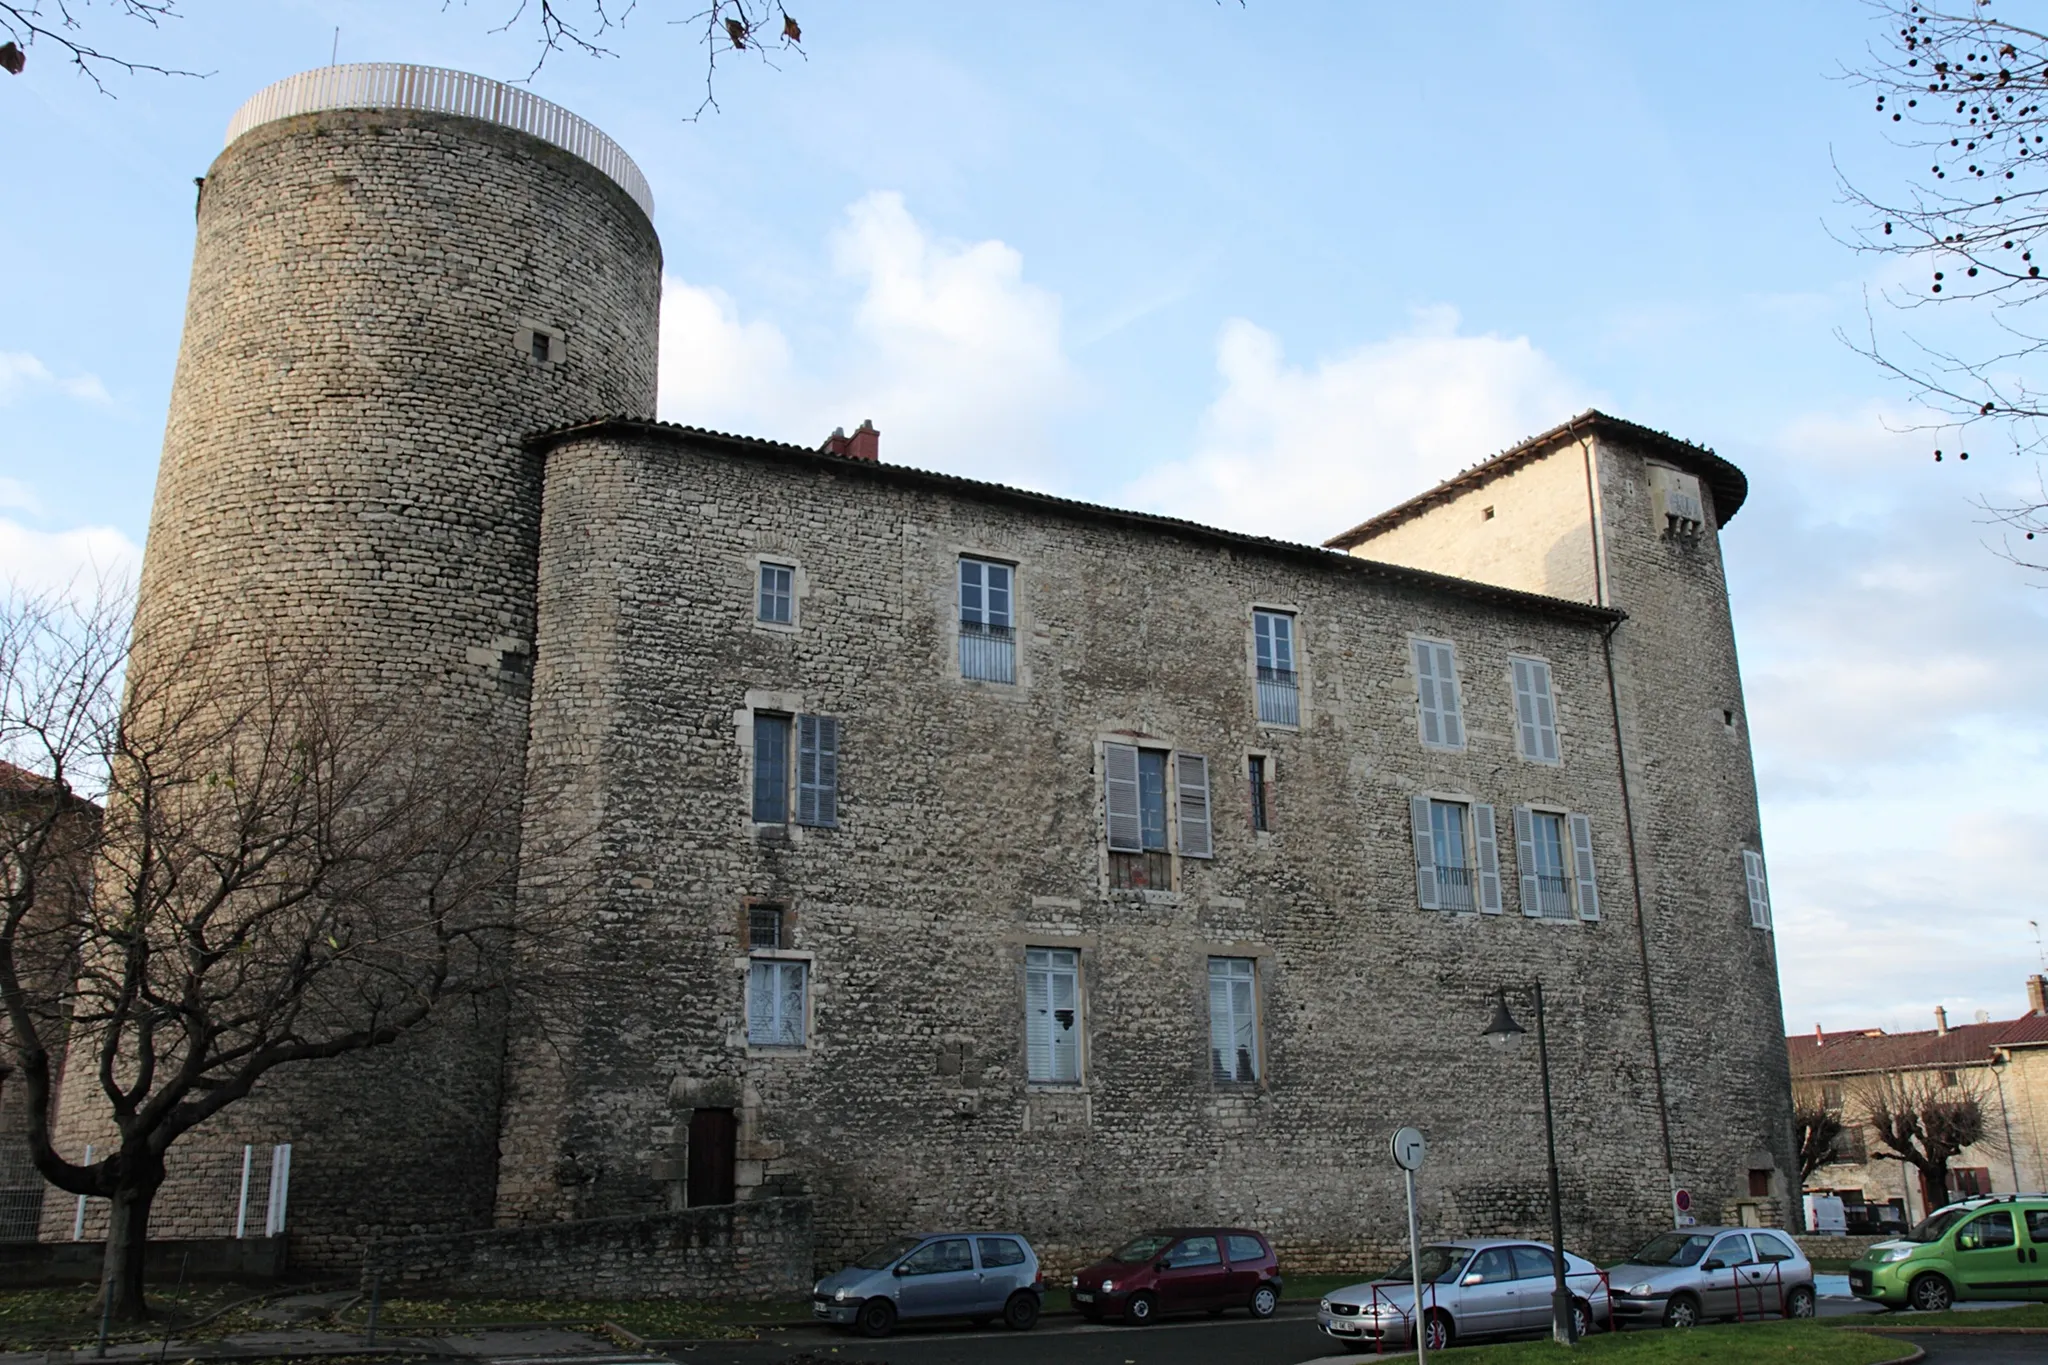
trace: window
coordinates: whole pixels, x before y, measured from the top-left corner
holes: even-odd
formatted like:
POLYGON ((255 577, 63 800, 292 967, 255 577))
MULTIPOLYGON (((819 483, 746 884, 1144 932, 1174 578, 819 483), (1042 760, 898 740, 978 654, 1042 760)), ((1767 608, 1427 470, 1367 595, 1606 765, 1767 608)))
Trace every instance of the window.
POLYGON ((1015 681, 1015 634, 1012 601, 1013 568, 1006 564, 963 556, 959 561, 959 665, 962 678, 1009 684, 1015 681))
POLYGON ((2033 1208, 2022 1211, 2026 1221, 2030 1238, 2038 1246, 2048 1243, 2048 1209, 2033 1208))
POLYGON ((1170 1253, 1169 1268, 1176 1269, 1209 1266, 1221 1264, 1222 1258, 1217 1238, 1212 1235, 1183 1238, 1170 1253))
POLYGON ((918 1276, 954 1272, 973 1272, 974 1266, 969 1238, 952 1238, 930 1242, 919 1248, 903 1261, 898 1268, 900 1274, 907 1276, 918 1276))
POLYGON ((1026 952, 1026 1037, 1028 1078, 1031 1082, 1072 1084, 1079 1081, 1079 952, 1072 949, 1028 948, 1026 952))
POLYGON ((748 908, 748 950, 779 950, 789 946, 785 936, 785 913, 781 907, 756 905, 748 908))
POLYGON ((1792 1261, 1798 1258, 1798 1253, 1782 1238, 1772 1232, 1752 1232, 1750 1236, 1760 1259, 1767 1264, 1792 1261))
POLYGON ((1299 725, 1299 698, 1294 645, 1294 617, 1288 614, 1270 611, 1254 611, 1258 717, 1261 722, 1289 725, 1299 725))
POLYGON ((977 1247, 983 1269, 1024 1264, 1025 1259, 1024 1251, 1017 1241, 1007 1238, 993 1238, 986 1237, 978 1239, 977 1247))
POLYGON ((1411 643, 1417 680, 1421 736, 1426 747, 1461 750, 1465 745, 1453 647, 1447 643, 1415 638, 1411 643))
POLYGON ((1560 762, 1550 667, 1546 661, 1516 656, 1510 659, 1513 690, 1516 709, 1518 750, 1523 758, 1544 763, 1560 762))
POLYGON ((1515 1279, 1522 1280, 1542 1278, 1555 1280, 1555 1258, 1550 1252, 1535 1246, 1519 1245, 1510 1248, 1515 1265, 1515 1279))
POLYGON ((1980 1215, 1962 1227, 1956 1235, 1956 1247, 1958 1251, 1966 1251, 2013 1247, 2016 1243, 2015 1229, 2010 1211, 2001 1210, 1980 1215))
POLYGON ((1767 1197, 1770 1193, 1770 1183, 1771 1171, 1767 1169, 1749 1169, 1748 1174, 1748 1184, 1749 1192, 1752 1197, 1767 1197))
POLYGON ((1752 927, 1769 930, 1772 926, 1771 912, 1767 883, 1762 855, 1758 851, 1745 849, 1742 853, 1751 923, 1752 927))
POLYGON ((1230 1234, 1225 1239, 1228 1258, 1233 1264, 1240 1265, 1263 1260, 1267 1253, 1264 1244, 1255 1236, 1240 1234, 1230 1234))
POLYGON ((1499 913, 1502 907, 1494 807, 1489 804, 1456 802, 1419 796, 1410 799, 1420 908, 1499 913))
POLYGON ((1464 1278, 1464 1283, 1496 1283, 1510 1281, 1517 1277, 1509 1248, 1495 1247, 1481 1251, 1473 1262, 1464 1278))
POLYGON ((1839 1115, 1844 1107, 1844 1088, 1839 1082, 1825 1082, 1822 1086, 1822 1099, 1824 1109, 1831 1113, 1839 1115))
POLYGON ((1600 914, 1589 818, 1580 814, 1563 814, 1517 807, 1514 815, 1524 914, 1531 917, 1570 918, 1575 910, 1581 919, 1597 920, 1600 914))
POLYGON ((750 1046, 801 1047, 805 1045, 805 1018, 808 963, 802 960, 756 959, 750 962, 747 989, 747 1041, 750 1046))
POLYGON ((1258 833, 1270 830, 1270 821, 1268 805, 1268 760, 1262 756, 1251 756, 1248 761, 1249 796, 1252 829, 1258 833))
POLYGON ((788 801, 791 716, 758 712, 754 717, 754 758, 752 817, 756 824, 784 824, 788 818, 788 801))
POLYGON ((1168 795, 1169 772, 1173 782, 1178 850, 1183 857, 1207 859, 1213 856, 1207 759, 1199 755, 1111 743, 1104 745, 1105 818, 1113 885, 1121 889, 1170 889, 1172 882, 1168 795))
POLYGON ((757 620, 769 624, 788 625, 793 623, 793 586, 794 568, 784 565, 764 562, 759 565, 759 578, 757 598, 757 620))
POLYGON ((1734 1234, 1725 1237, 1714 1244, 1708 1259, 1717 1259, 1723 1267, 1733 1267, 1751 1264, 1755 1259, 1746 1235, 1734 1234))
POLYGON ((1253 1083, 1259 1079, 1255 964, 1252 959, 1211 957, 1208 961, 1212 1078, 1219 1083, 1253 1083))
POLYGON ((1945 1069, 1938 1072, 1939 1085, 1943 1088, 1954 1088, 1958 1083, 1957 1072, 1945 1069))
POLYGON ((837 827, 837 788, 840 727, 837 717, 756 713, 754 719, 752 820, 759 825, 778 825, 790 822, 792 774, 795 780, 794 822, 802 826, 837 827), (795 733, 795 753, 792 758, 792 729, 795 733))

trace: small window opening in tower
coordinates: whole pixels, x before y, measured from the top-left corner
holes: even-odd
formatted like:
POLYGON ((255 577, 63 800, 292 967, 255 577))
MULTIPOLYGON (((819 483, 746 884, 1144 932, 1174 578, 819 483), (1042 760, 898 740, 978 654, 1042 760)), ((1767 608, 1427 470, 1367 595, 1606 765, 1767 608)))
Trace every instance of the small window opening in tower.
POLYGON ((1724 709, 1722 713, 1724 721, 1724 725, 1731 729, 1735 727, 1735 712, 1731 709, 1724 709))
POLYGON ((1482 514, 1482 520, 1491 520, 1495 518, 1495 508, 1492 506, 1483 507, 1482 514))
POLYGON ((531 345, 533 360, 542 363, 547 363, 551 357, 551 338, 545 333, 536 330, 531 333, 532 340, 531 345))

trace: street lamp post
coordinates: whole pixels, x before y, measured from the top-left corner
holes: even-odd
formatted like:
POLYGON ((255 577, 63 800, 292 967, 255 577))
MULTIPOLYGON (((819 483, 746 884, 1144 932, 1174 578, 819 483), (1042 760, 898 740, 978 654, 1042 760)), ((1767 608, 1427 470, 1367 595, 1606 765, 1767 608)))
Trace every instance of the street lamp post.
MULTIPOLYGON (((1552 1301, 1553 1339, 1568 1347, 1577 1341, 1570 1289, 1567 1284, 1562 1233, 1561 1203, 1542 983, 1538 980, 1533 985, 1547 1152, 1554 1277, 1552 1301)), ((1503 990, 1497 991, 1493 1017, 1483 1036, 1497 1047, 1515 1046, 1526 1032, 1510 1014, 1503 990)))

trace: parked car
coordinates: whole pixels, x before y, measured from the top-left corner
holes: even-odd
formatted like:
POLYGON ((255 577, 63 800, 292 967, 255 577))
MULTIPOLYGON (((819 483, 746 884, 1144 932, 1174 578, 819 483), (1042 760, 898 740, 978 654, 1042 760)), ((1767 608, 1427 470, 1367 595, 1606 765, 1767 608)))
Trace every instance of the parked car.
POLYGON ((2048 1196, 2000 1195, 1968 1200, 1940 1209, 1902 1237, 1875 1244, 1848 1268, 1852 1294, 1892 1306, 1939 1312, 1960 1299, 2048 1299, 2048 1217, 2048 1196))
MULTIPOLYGON (((1548 1245, 1509 1239, 1487 1239, 1427 1244, 1421 1250, 1424 1339, 1431 1352, 1462 1340, 1545 1330, 1551 1325, 1555 1274, 1554 1252, 1548 1245)), ((1352 1351, 1412 1345, 1415 1328, 1413 1277, 1407 1259, 1384 1275, 1331 1293, 1319 1303, 1318 1322, 1323 1333, 1352 1351)), ((1566 1275, 1578 1334, 1583 1337, 1608 1318, 1608 1296, 1594 1263, 1566 1252, 1566 1275)))
POLYGON ((1817 1305, 1811 1265, 1790 1233, 1778 1229, 1700 1227, 1660 1234, 1609 1273, 1617 1323, 1691 1327, 1705 1320, 1775 1316, 1811 1318, 1817 1305))
POLYGON ((813 1317, 837 1326, 855 1327, 867 1336, 886 1336, 900 1320, 961 1317, 983 1326, 999 1317, 1011 1329, 1026 1330, 1036 1325, 1042 1307, 1044 1287, 1038 1259, 1025 1237, 1009 1232, 953 1232, 904 1236, 861 1257, 851 1265, 817 1282, 813 1294, 813 1317))
POLYGON ((1077 1310, 1092 1321, 1115 1315, 1134 1325, 1145 1325, 1163 1314, 1203 1310, 1216 1314, 1235 1308, 1247 1308, 1255 1318, 1268 1318, 1277 1310, 1282 1284, 1277 1258, 1269 1241, 1259 1232, 1236 1228, 1175 1228, 1144 1233, 1072 1277, 1070 1295, 1077 1310))

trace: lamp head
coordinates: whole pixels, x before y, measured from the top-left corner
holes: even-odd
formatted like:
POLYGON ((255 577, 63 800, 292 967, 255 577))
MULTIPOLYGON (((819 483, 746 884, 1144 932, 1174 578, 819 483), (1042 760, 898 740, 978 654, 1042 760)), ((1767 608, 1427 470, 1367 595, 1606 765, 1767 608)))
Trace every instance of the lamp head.
POLYGON ((1492 1017, 1483 1034, 1488 1042, 1498 1048, 1508 1048, 1518 1044, 1525 1031, 1513 1018, 1506 1003, 1504 990, 1497 990, 1495 1003, 1492 1017))

